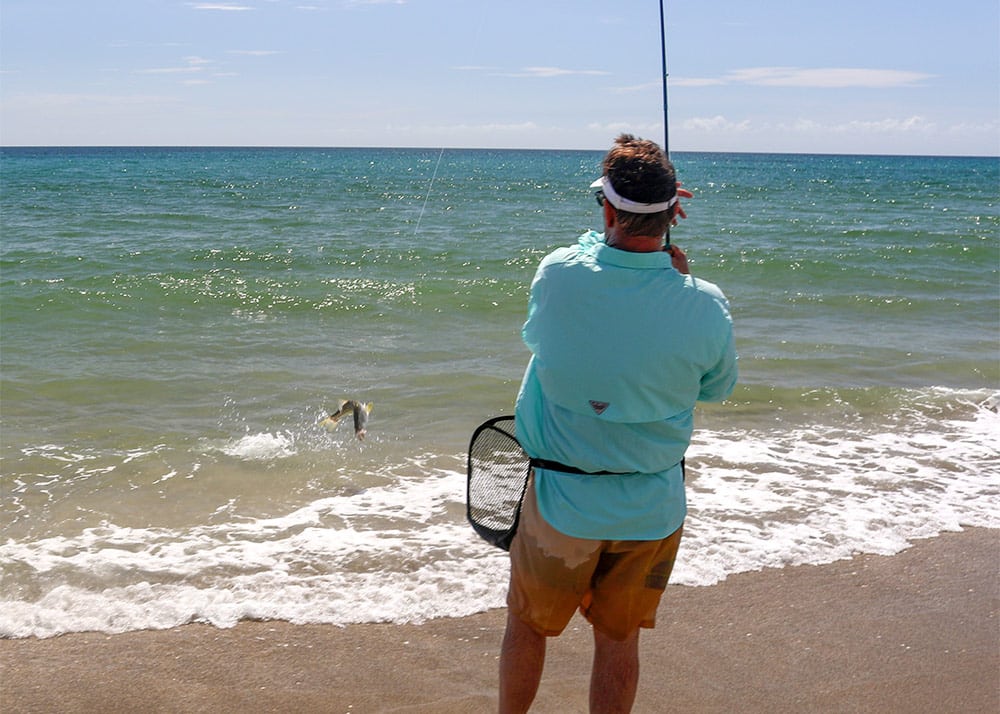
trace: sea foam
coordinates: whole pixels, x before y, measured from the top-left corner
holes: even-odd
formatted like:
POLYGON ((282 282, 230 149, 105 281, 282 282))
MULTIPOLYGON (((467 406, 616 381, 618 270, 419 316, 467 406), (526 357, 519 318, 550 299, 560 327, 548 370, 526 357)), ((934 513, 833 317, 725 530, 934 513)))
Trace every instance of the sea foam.
MULTIPOLYGON (((393 478, 384 485, 319 499, 277 518, 236 519, 184 529, 128 528, 106 523, 70 536, 0 544, 0 562, 6 574, 0 606, 0 636, 48 636, 76 630, 120 631, 171 627, 195 620, 226 628, 245 618, 281 619, 299 623, 420 622, 433 618, 457 616, 503 606, 507 574, 506 555, 478 540, 464 521, 464 477, 457 454, 448 468, 413 462, 393 478)), ((967 527, 1000 528, 996 434, 1000 416, 984 407, 968 418, 938 421, 936 432, 909 429, 896 432, 808 425, 786 432, 700 431, 689 452, 689 512, 682 551, 672 583, 687 586, 711 585, 734 573, 794 565, 827 563, 859 553, 893 554, 916 540, 967 527)))

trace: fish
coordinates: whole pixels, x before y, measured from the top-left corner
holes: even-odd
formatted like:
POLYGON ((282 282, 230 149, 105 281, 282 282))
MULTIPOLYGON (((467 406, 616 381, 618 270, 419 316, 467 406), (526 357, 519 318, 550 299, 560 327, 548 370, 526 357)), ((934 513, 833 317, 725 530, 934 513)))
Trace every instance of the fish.
POLYGON ((364 440, 366 433, 366 428, 368 417, 372 410, 373 403, 363 403, 356 400, 339 400, 337 411, 321 420, 320 424, 326 427, 329 431, 333 431, 337 426, 342 418, 349 414, 353 414, 355 434, 359 440, 364 440))

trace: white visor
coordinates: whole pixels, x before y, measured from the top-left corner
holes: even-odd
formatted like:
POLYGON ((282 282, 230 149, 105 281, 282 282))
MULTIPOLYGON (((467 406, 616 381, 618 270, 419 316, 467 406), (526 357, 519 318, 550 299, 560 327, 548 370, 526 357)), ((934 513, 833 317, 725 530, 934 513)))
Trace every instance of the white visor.
POLYGON ((631 213, 644 214, 651 214, 666 211, 676 203, 678 199, 676 195, 666 202, 656 203, 643 203, 630 200, 619 195, 614 189, 610 181, 605 175, 591 184, 590 188, 601 188, 606 198, 616 209, 631 213))

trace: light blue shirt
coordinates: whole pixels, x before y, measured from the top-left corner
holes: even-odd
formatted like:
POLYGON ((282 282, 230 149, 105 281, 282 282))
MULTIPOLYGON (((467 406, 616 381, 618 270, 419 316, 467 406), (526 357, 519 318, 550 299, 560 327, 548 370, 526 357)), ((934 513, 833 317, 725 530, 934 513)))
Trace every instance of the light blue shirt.
POLYGON ((589 472, 610 471, 617 475, 580 475, 537 469, 535 478, 539 509, 546 520, 561 532, 584 539, 651 540, 665 537, 681 526, 687 511, 680 463, 691 439, 695 401, 723 401, 732 391, 738 374, 728 302, 716 285, 676 272, 666 252, 633 253, 606 246, 601 235, 590 231, 574 246, 558 249, 544 259, 536 272, 522 337, 532 353, 517 400, 517 437, 530 456, 555 461, 589 472))

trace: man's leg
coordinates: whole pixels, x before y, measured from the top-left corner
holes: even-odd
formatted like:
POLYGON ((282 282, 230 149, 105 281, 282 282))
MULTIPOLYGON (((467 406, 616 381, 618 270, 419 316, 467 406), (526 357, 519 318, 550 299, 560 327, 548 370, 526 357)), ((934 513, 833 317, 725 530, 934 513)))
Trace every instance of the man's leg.
POLYGON ((508 612, 507 626, 502 646, 500 661, 499 714, 510 714, 527 712, 537 692, 541 677, 545 658, 546 646, 546 637, 537 632, 513 613, 508 612))
POLYGON ((590 714, 630 713, 636 695, 639 673, 639 629, 634 630, 624 641, 615 640, 595 629, 594 634, 595 645, 590 694, 590 714))

